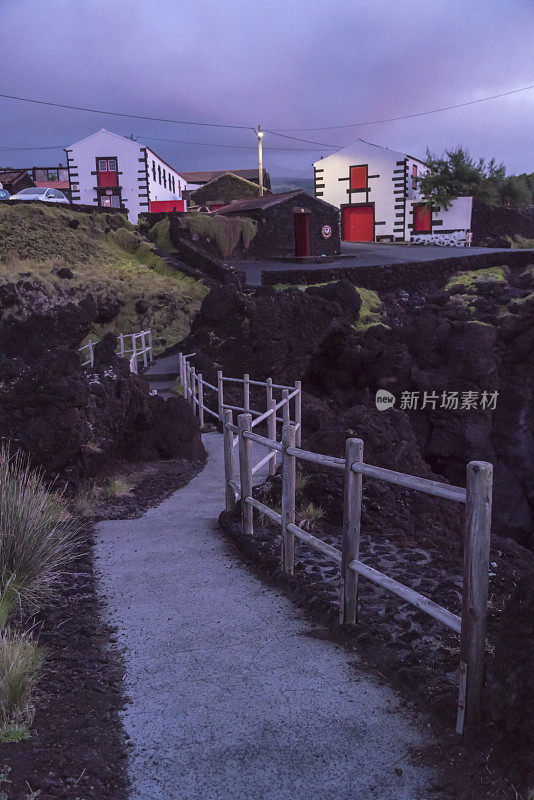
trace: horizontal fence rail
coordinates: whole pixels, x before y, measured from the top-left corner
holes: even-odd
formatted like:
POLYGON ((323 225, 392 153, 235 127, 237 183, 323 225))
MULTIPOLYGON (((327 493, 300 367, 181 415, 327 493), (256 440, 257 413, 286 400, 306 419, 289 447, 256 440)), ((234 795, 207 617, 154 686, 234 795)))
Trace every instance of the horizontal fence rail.
POLYGON ((460 636, 460 674, 456 730, 462 734, 466 722, 476 722, 481 718, 484 678, 485 638, 488 592, 493 469, 490 463, 478 461, 468 462, 466 470, 466 488, 456 486, 367 464, 363 459, 364 442, 359 439, 347 439, 344 459, 302 449, 302 390, 300 381, 291 386, 253 380, 246 374, 241 378, 224 376, 218 371, 216 386, 204 380, 190 363, 195 354, 180 354, 180 381, 184 395, 193 408, 203 427, 206 413, 220 421, 223 429, 226 509, 230 511, 240 501, 243 533, 250 537, 254 534, 253 515, 254 509, 281 528, 281 564, 285 574, 294 575, 296 540, 322 553, 340 568, 340 585, 339 623, 356 625, 358 613, 358 581, 361 577, 394 594, 460 636), (421 492, 465 506, 464 560, 461 617, 393 578, 365 564, 360 557, 362 491, 364 478, 386 482, 395 487, 421 492), (298 460, 344 472, 342 550, 328 544, 296 524, 296 466, 298 460), (282 477, 282 506, 281 514, 252 496, 253 478, 266 464, 270 475, 274 474, 281 459, 282 477), (242 385, 242 406, 225 402, 225 384, 242 385), (251 408, 250 386, 265 389, 265 412, 251 408), (268 452, 256 464, 252 464, 252 442, 265 448, 268 452), (263 422, 267 428, 267 436, 256 433, 254 428, 263 422), (277 439, 278 423, 282 423, 281 441, 277 439), (236 426, 233 419, 233 411, 239 412, 236 426), (282 394, 280 400, 274 397, 274 390, 282 394), (204 391, 210 395, 208 403, 204 391))
MULTIPOLYGON (((127 334, 118 333, 117 351, 121 358, 128 358, 130 370, 130 372, 138 374, 138 361, 141 357, 146 368, 149 362, 153 361, 152 335, 151 329, 137 333, 127 334)), ((87 344, 80 348, 79 351, 86 360, 82 361, 82 366, 94 367, 94 349, 97 342, 89 339, 87 344)))

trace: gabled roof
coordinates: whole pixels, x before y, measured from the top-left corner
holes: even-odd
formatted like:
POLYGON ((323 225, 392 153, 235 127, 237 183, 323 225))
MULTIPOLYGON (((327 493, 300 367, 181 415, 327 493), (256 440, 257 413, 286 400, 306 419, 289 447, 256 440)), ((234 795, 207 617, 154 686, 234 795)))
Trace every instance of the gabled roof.
MULTIPOLYGON (((188 183, 207 183, 220 176, 229 173, 256 183, 259 177, 258 172, 258 167, 250 169, 226 170, 218 170, 195 172, 181 172, 180 174, 186 179, 188 183)), ((266 174, 266 169, 264 168, 262 173, 266 174)))
POLYGON ((409 154, 399 151, 358 138, 346 146, 329 155, 312 163, 314 166, 318 166, 324 161, 333 156, 337 156, 345 151, 349 151, 356 148, 357 145, 361 143, 367 147, 373 147, 387 152, 393 155, 397 155, 403 158, 407 156, 424 164, 423 160, 413 156, 409 156, 409 154))
POLYGON ((188 182, 183 173, 180 173, 151 148, 138 141, 132 140, 103 128, 98 131, 66 148, 65 151, 69 151, 72 148, 78 145, 104 133, 112 137, 119 139, 123 142, 136 146, 138 150, 147 150, 160 160, 164 164, 186 182, 188 182))
POLYGON ((334 208, 338 212, 337 208, 319 198, 310 195, 301 189, 286 192, 273 194, 266 196, 234 201, 218 210, 214 213, 220 214, 233 213, 237 211, 246 211, 260 209, 266 209, 291 199, 303 198, 299 203, 304 203, 310 201, 334 208))
POLYGON ((21 170, 11 169, 4 170, 0 168, 0 183, 4 182, 9 183, 13 183, 28 175, 26 171, 22 169, 21 170))
MULTIPOLYGON (((191 193, 191 197, 194 197, 195 193, 215 184, 223 178, 229 176, 236 179, 238 181, 254 188, 259 191, 259 187, 258 184, 230 171, 224 171, 216 175, 217 176, 200 186, 191 193)), ((267 189, 263 189, 271 195, 272 193, 267 189)))

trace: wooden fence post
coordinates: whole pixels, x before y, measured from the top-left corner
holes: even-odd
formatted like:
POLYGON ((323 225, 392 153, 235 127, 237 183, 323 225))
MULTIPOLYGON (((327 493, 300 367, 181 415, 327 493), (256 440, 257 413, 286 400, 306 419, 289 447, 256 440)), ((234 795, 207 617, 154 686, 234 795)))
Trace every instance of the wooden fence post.
POLYGON ((295 390, 298 390, 298 393, 296 394, 294 399, 295 403, 295 413, 296 435, 296 447, 301 447, 302 435, 302 414, 301 381, 295 381, 295 390))
POLYGON ((285 388, 282 392, 282 399, 285 401, 282 407, 283 427, 289 426, 291 422, 290 416, 289 397, 289 390, 285 388))
POLYGON ((267 410, 271 408, 271 402, 273 398, 272 378, 266 378, 266 408, 267 410))
POLYGON ((344 487, 343 536, 342 549, 340 615, 340 623, 355 624, 357 620, 358 600, 358 576, 356 572, 348 567, 351 561, 359 557, 361 517, 362 489, 362 474, 352 471, 352 463, 363 461, 363 440, 350 438, 346 442, 346 455, 344 487))
MULTIPOLYGON (((184 385, 183 364, 183 355, 180 351, 179 356, 179 380, 180 384, 184 389, 184 385)), ((184 397, 185 395, 185 390, 184 392, 184 397)))
POLYGON ((251 441, 243 436, 243 432, 251 430, 252 414, 240 414, 238 417, 239 441, 240 478, 241 492, 242 528, 244 535, 253 535, 253 510, 252 506, 245 502, 245 498, 252 495, 252 476, 251 453, 251 441))
POLYGON ((94 356, 93 343, 91 339, 89 339, 88 342, 89 350, 90 366, 93 367, 94 365, 94 356))
POLYGON ((218 408, 218 412, 219 418, 222 423, 225 419, 224 412, 224 389, 223 372, 219 370, 217 373, 217 386, 218 408))
POLYGON ((185 381, 185 399, 189 402, 191 402, 190 397, 190 366, 189 362, 184 359, 185 381))
MULTIPOLYGON (((276 401, 271 397, 269 408, 271 409, 272 413, 267 418, 267 438, 273 441, 276 441, 277 432, 276 419, 276 401)), ((270 451, 275 454, 273 458, 270 459, 268 469, 268 475, 274 475, 276 471, 276 450, 270 451)))
POLYGON ((149 354, 150 362, 154 361, 153 356, 153 349, 152 334, 151 330, 152 329, 148 330, 149 354))
POLYGON ((229 512, 233 510, 235 506, 235 490, 229 485, 229 481, 235 480, 234 449, 233 444, 234 434, 226 425, 233 425, 233 414, 231 409, 225 409, 223 416, 223 430, 224 452, 225 482, 225 493, 226 511, 229 512))
POLYGON ((295 428, 291 425, 284 425, 282 432, 282 443, 284 448, 282 452, 282 546, 282 566, 284 573, 290 575, 294 575, 295 538, 293 533, 287 529, 288 524, 295 523, 296 466, 296 458, 287 453, 287 447, 295 447, 295 428))
POLYGON ((146 332, 142 331, 141 336, 142 351, 144 367, 146 368, 148 366, 147 351, 146 336, 146 332))
MULTIPOLYGON (((467 464, 466 487, 466 523, 464 549, 461 643, 460 648, 462 665, 466 665, 465 692, 465 717, 468 722, 475 722, 480 719, 482 711, 482 693, 484 682, 485 640, 489 574, 489 552, 490 546, 493 466, 489 463, 480 461, 472 461, 467 464)), ((458 729, 463 711, 460 702, 458 729)))
POLYGON ((196 380, 196 371, 194 367, 191 367, 190 378, 191 376, 191 402, 194 414, 197 415, 197 409, 195 400, 197 395, 196 380))
POLYGON ((120 357, 123 358, 124 356, 124 337, 123 333, 119 333, 119 337, 120 357))
POLYGON ((197 377, 198 385, 198 397, 199 403, 198 408, 199 412, 200 428, 202 429, 204 426, 204 417, 203 394, 203 388, 202 375, 200 372, 197 377))
POLYGON ((243 386, 244 404, 243 402, 245 413, 250 413, 250 382, 249 374, 244 374, 243 386))

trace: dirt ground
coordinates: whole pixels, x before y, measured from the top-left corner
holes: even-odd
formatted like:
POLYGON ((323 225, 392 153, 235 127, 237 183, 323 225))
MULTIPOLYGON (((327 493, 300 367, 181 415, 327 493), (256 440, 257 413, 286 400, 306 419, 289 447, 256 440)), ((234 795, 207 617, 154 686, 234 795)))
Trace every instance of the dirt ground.
POLYGON ((123 664, 113 631, 102 622, 101 603, 95 588, 92 523, 98 519, 135 518, 184 485, 202 469, 202 463, 176 460, 126 465, 113 476, 134 488, 119 497, 108 497, 104 494, 87 510, 85 532, 85 554, 75 561, 56 595, 38 615, 24 621, 23 628, 33 627, 35 637, 46 650, 47 658, 35 697, 35 718, 30 739, 20 743, 3 745, 0 757, 0 772, 4 771, 9 782, 1 785, 9 800, 105 800, 126 800, 128 793, 126 770, 128 747, 118 714, 127 700, 123 692, 123 664))

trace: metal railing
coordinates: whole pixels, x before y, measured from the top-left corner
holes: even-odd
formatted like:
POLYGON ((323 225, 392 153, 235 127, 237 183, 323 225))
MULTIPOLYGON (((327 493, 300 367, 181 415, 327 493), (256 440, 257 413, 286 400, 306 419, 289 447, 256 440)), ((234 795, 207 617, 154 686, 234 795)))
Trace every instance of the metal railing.
MULTIPOLYGON (((153 361, 152 335, 151 330, 145 330, 138 333, 126 334, 119 333, 118 340, 117 351, 121 358, 127 358, 129 355, 129 362, 130 372, 138 374, 138 360, 142 357, 144 366, 148 366, 148 363, 153 361)), ((97 342, 89 339, 87 344, 78 349, 87 360, 82 361, 82 366, 94 366, 94 348, 97 342)))

